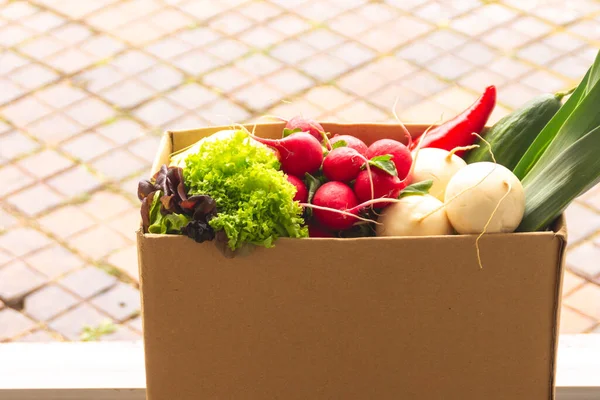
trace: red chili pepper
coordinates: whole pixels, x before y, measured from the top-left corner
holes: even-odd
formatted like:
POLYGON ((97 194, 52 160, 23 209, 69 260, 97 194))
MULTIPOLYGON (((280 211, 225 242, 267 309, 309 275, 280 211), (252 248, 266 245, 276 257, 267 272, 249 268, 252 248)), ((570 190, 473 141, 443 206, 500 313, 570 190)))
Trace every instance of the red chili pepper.
MULTIPOLYGON (((450 151, 455 148, 472 145, 478 138, 471 133, 475 133, 480 134, 495 106, 496 98, 496 90, 495 86, 489 86, 485 90, 481 97, 477 100, 467 109, 450 120, 437 127, 430 130, 423 141, 421 148, 438 148, 450 151)), ((413 143, 412 149, 415 149, 421 138, 420 136, 413 143)), ((456 155, 461 156, 465 151, 457 151, 456 155)))

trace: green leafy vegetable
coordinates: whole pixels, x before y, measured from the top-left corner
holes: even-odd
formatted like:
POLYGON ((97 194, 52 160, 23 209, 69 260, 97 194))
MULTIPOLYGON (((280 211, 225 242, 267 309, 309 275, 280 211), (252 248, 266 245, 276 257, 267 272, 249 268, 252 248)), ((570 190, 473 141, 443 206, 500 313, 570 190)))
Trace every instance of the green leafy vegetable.
POLYGON ((398 198, 401 198, 414 195, 424 195, 428 194, 431 187, 432 188, 433 180, 427 180, 412 184, 408 186, 400 192, 398 198))
POLYGON ((172 213, 164 215, 160 210, 161 206, 162 191, 157 191, 153 193, 149 213, 151 223, 148 228, 148 233, 158 234, 179 233, 184 226, 191 221, 189 217, 183 214, 172 213))
POLYGON ((600 113, 597 108, 600 103, 600 54, 599 52, 594 63, 571 96, 545 127, 515 167, 514 173, 522 180, 526 201, 524 217, 518 231, 535 231, 544 229, 576 198, 600 181, 600 161, 596 150, 600 147, 600 113))
POLYGON ((315 193, 318 189, 321 186, 322 182, 321 180, 306 172, 305 177, 305 183, 308 189, 308 203, 311 203, 315 193))
POLYGON ((290 128, 284 128, 282 137, 284 138, 294 133, 301 132, 302 132, 302 129, 300 128, 288 129, 290 128))
MULTIPOLYGON (((392 156, 388 154, 384 155, 376 156, 369 160, 369 165, 380 169, 393 176, 398 176, 397 170, 395 164, 391 160, 392 156)), ((364 165, 362 169, 365 169, 364 165)))
POLYGON ((207 194, 215 200, 218 213, 208 222, 215 231, 224 231, 227 238, 227 244, 232 251, 238 249, 247 243, 271 248, 275 240, 282 236, 298 238, 309 236, 302 217, 302 207, 293 201, 296 189, 279 169, 279 163, 275 154, 268 148, 249 144, 247 132, 239 130, 229 139, 202 143, 197 154, 190 155, 185 161, 184 180, 191 194, 207 194))
POLYGON ((335 149, 341 147, 345 147, 347 146, 347 142, 343 140, 338 140, 332 144, 332 149, 335 149))
POLYGON ((81 341, 96 341, 102 336, 109 334, 114 333, 117 329, 116 325, 109 319, 105 319, 97 326, 84 325, 82 332, 80 336, 81 341))

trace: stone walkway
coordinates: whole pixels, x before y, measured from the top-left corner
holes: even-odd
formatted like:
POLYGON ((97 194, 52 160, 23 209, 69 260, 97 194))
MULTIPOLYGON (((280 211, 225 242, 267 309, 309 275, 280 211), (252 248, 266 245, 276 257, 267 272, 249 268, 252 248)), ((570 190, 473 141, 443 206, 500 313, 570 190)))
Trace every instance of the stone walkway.
MULTIPOLYGON (((300 113, 320 119, 344 121, 391 121, 393 100, 399 96, 399 113, 404 122, 433 122, 443 114, 447 118, 469 105, 488 84, 498 85, 499 101, 493 121, 538 93, 574 87, 594 59, 600 43, 600 2, 590 0, 552 1, 514 0, 499 1, 367 0, 162 0, 56 0, 0 1, 0 82, 0 341, 80 340, 85 325, 90 339, 110 340, 135 339, 141 335, 134 231, 138 222, 137 180, 147 176, 162 130, 249 121, 267 113, 288 117, 300 113)), ((569 207, 568 218, 571 238, 565 282, 561 332, 600 332, 600 191, 598 187, 569 207)))

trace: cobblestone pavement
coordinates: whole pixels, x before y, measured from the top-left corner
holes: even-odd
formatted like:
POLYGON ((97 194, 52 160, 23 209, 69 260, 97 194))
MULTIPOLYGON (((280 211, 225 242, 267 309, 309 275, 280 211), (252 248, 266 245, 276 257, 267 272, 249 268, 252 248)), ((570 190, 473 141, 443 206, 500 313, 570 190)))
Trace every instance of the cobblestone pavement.
MULTIPOLYGON (((489 84, 498 85, 499 101, 493 121, 538 93, 566 89, 576 84, 593 60, 600 42, 600 2, 588 0, 555 1, 403 0, 273 0, 255 1, 233 0, 54 0, 16 1, 0 0, 0 83, 0 341, 80 340, 84 325, 99 340, 137 339, 141 333, 134 231, 138 222, 137 181, 147 175, 162 130, 249 121, 267 113, 288 117, 300 113, 320 119, 347 121, 391 121, 393 100, 399 95, 399 113, 404 122, 430 122, 456 113, 471 102, 489 84), (99 336, 97 327, 107 319, 115 322, 115 332, 99 336)), ((565 284, 561 331, 567 333, 600 331, 600 188, 594 189, 567 210, 571 238, 565 284)))

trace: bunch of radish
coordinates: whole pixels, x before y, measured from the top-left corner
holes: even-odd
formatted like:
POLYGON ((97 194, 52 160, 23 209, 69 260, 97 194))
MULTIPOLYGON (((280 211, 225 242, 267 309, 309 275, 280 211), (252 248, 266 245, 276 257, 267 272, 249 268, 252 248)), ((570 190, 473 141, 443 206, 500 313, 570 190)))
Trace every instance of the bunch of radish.
POLYGON ((369 227, 370 232, 362 231, 365 235, 396 236, 448 235, 456 232, 460 233, 509 232, 515 229, 522 219, 524 205, 523 190, 519 181, 509 170, 495 163, 475 163, 468 166, 463 159, 454 153, 464 151, 466 147, 458 147, 451 151, 438 148, 416 148, 411 152, 408 145, 390 138, 378 140, 368 145, 358 138, 347 134, 330 136, 319 123, 302 117, 294 117, 287 122, 282 139, 266 139, 251 135, 255 140, 276 150, 279 155, 282 170, 296 189, 295 200, 305 207, 305 215, 311 237, 343 237, 345 233, 357 228, 369 227))

